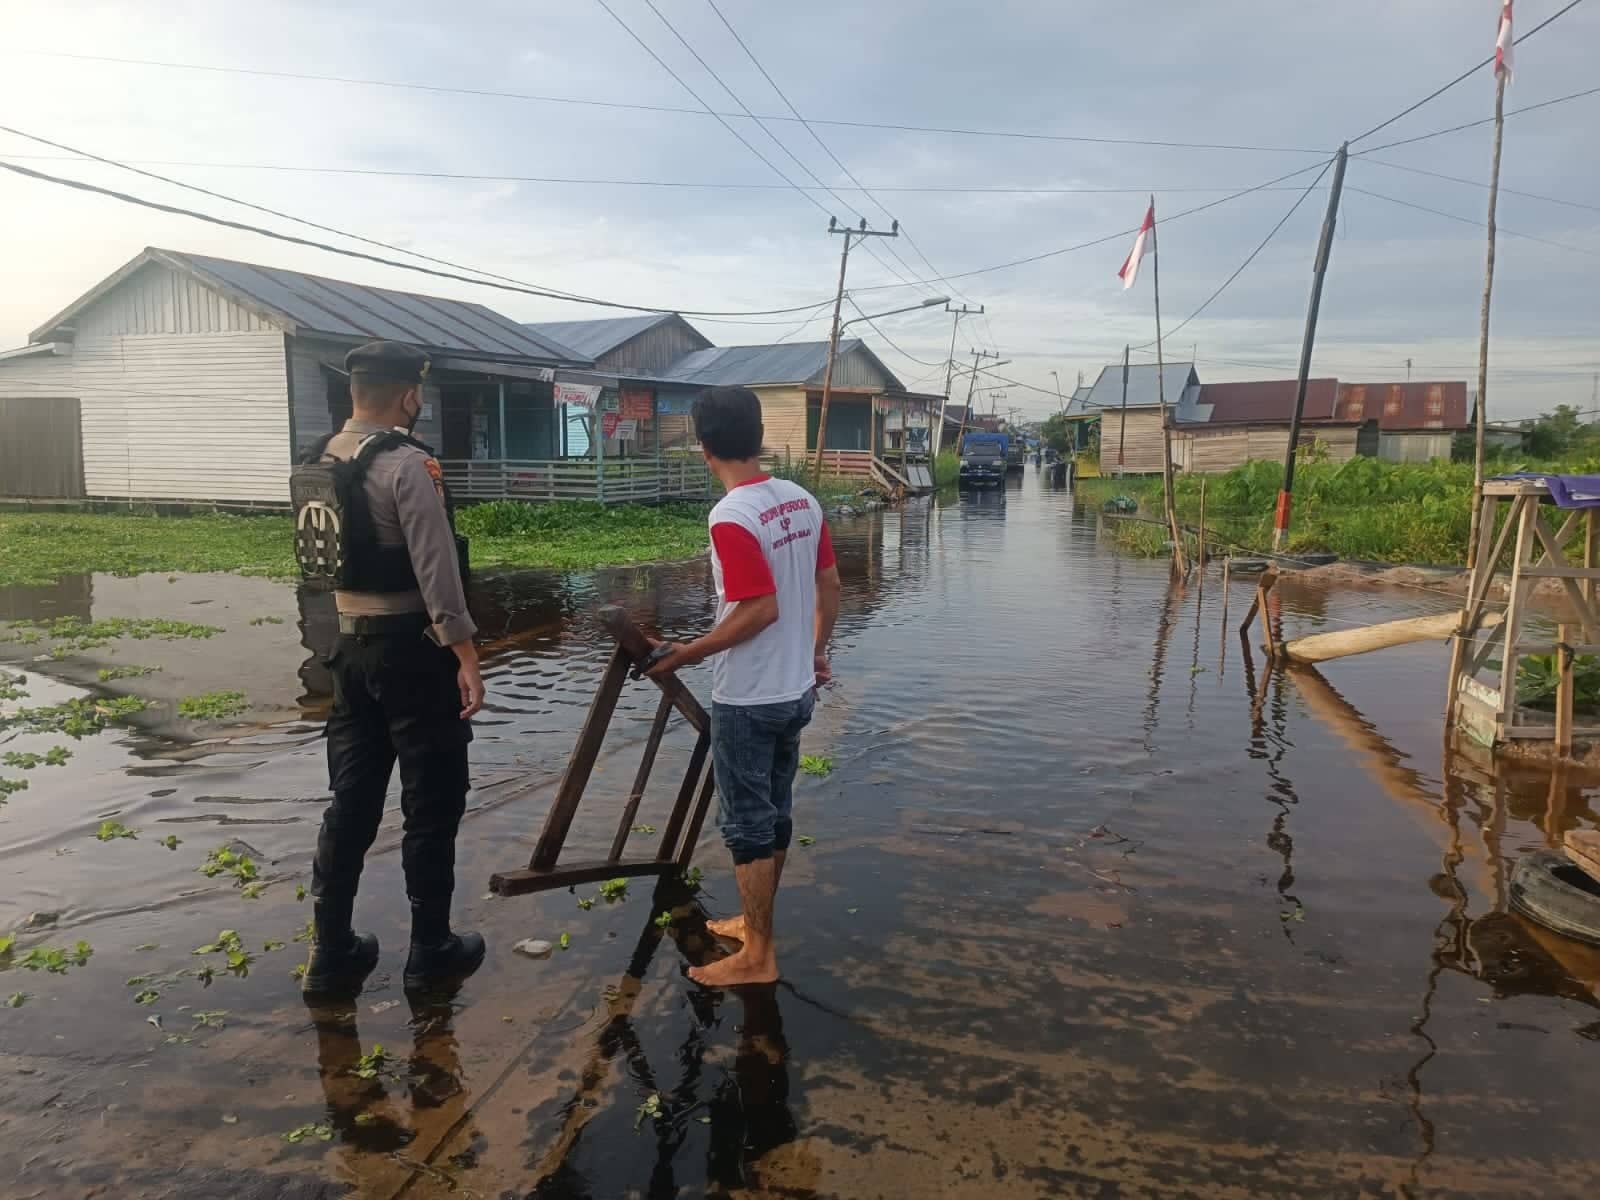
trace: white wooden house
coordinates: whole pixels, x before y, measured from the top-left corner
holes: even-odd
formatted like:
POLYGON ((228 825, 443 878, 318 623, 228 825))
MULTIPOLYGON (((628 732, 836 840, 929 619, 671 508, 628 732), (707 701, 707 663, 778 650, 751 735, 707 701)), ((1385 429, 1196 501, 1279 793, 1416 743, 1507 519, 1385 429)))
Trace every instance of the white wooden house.
POLYGON ((0 497, 50 497, 277 507, 288 502, 288 469, 307 446, 343 422, 351 404, 342 358, 351 347, 376 337, 402 341, 428 350, 433 358, 417 433, 449 461, 485 456, 520 464, 514 490, 530 499, 563 497, 652 498, 663 493, 657 464, 628 461, 601 464, 568 453, 565 414, 553 399, 558 371, 592 372, 593 359, 481 305, 360 285, 286 270, 165 250, 148 249, 35 330, 26 348, 0 355, 0 497))

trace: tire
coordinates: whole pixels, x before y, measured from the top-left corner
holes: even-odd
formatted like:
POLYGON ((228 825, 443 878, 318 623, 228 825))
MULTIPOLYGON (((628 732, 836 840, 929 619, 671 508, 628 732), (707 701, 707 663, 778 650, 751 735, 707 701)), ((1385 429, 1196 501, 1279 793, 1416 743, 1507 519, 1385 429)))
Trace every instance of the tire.
POLYGON ((1563 855, 1546 850, 1528 854, 1519 860, 1513 870, 1510 882, 1510 902, 1512 909, 1539 924, 1582 942, 1600 946, 1600 883, 1592 879, 1563 855))

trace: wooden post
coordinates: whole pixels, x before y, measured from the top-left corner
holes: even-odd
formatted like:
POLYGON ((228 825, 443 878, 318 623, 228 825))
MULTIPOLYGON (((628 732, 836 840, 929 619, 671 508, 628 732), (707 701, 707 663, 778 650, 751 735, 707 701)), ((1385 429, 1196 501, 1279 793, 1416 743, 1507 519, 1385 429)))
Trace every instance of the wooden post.
POLYGON ((1516 706, 1517 645, 1520 635, 1522 619, 1533 581, 1525 579, 1520 570, 1528 561, 1528 551, 1535 538, 1534 525, 1537 516, 1538 496, 1519 494, 1513 502, 1507 522, 1516 522, 1517 530, 1512 569, 1512 581, 1505 623, 1505 637, 1500 679, 1501 699, 1499 722, 1501 732, 1514 724, 1516 706))
POLYGON ((1203 573, 1206 563, 1206 479, 1202 476, 1200 486, 1199 519, 1197 539, 1197 548, 1196 561, 1198 569, 1203 573))
POLYGON ((1230 585, 1231 553, 1224 561, 1224 568, 1222 586, 1222 614, 1221 621, 1224 639, 1226 635, 1228 620, 1228 608, 1230 585))
POLYGON ((639 768, 619 822, 608 858, 612 862, 620 859, 654 764, 673 706, 673 697, 663 690, 646 743, 639 768))
MULTIPOLYGON (((1164 390, 1164 358, 1161 323, 1159 286, 1160 242, 1159 232, 1153 226, 1152 230, 1156 235, 1156 243, 1152 257, 1158 376, 1158 401, 1161 426, 1163 461, 1163 494, 1164 514, 1173 546, 1174 565, 1180 574, 1187 574, 1187 569, 1182 530, 1178 522, 1175 506, 1171 444, 1164 390)), ((1155 211, 1153 193, 1150 198, 1151 212, 1155 211)), ((1123 422, 1126 418, 1124 409, 1123 422)))
POLYGON ((1276 582, 1276 571, 1269 567, 1260 577, 1257 590, 1239 630, 1240 636, 1248 636, 1248 631, 1258 612, 1262 612, 1265 620, 1264 604, 1267 594, 1276 582))
MULTIPOLYGON (((1496 217, 1504 122, 1504 98, 1507 76, 1505 72, 1497 72, 1493 146, 1487 217, 1486 271, 1481 306, 1479 363, 1475 431, 1474 475, 1471 534, 1476 533, 1483 494, 1488 360, 1491 302, 1496 252, 1496 217)), ((1475 548, 1476 539, 1469 534, 1469 554, 1475 548)))
POLYGON ((1558 638, 1557 657, 1559 672, 1555 720, 1555 752, 1558 757, 1569 757, 1572 750, 1572 734, 1574 689, 1573 672, 1574 657, 1570 647, 1572 627, 1561 623, 1558 627, 1558 638))
POLYGON ((1121 409, 1117 457, 1118 477, 1124 473, 1124 455, 1129 368, 1130 347, 1125 344, 1122 372, 1121 409))
POLYGON ((580 732, 580 736, 547 815, 546 822, 529 864, 530 871, 547 871, 553 868, 597 759, 606 730, 633 662, 632 657, 620 644, 612 655, 604 677, 580 732))
MULTIPOLYGON (((1593 570, 1600 565, 1600 524, 1597 524, 1597 510, 1592 508, 1584 514, 1585 530, 1584 568, 1593 570)), ((1591 577, 1584 581, 1583 589, 1588 612, 1592 614, 1595 610, 1596 592, 1596 580, 1591 577)), ((1596 641, 1596 630, 1586 623, 1583 636, 1584 642, 1592 644, 1596 641)))

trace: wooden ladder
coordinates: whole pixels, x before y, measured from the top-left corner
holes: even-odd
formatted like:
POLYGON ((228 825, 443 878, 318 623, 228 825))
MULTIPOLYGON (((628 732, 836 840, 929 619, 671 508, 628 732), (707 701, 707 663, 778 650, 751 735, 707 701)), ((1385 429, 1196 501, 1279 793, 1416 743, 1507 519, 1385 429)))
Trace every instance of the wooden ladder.
POLYGON ((498 895, 525 894, 617 877, 665 875, 688 868, 713 794, 713 774, 708 763, 710 751, 710 716, 674 673, 651 681, 662 691, 635 779, 623 807, 607 858, 603 860, 560 864, 560 854, 591 776, 619 698, 631 672, 644 666, 653 648, 641 630, 617 607, 606 607, 600 613, 601 624, 617 643, 590 707, 527 868, 493 874, 489 888, 498 895), (672 812, 653 857, 628 859, 622 856, 672 711, 681 713, 698 736, 672 812))

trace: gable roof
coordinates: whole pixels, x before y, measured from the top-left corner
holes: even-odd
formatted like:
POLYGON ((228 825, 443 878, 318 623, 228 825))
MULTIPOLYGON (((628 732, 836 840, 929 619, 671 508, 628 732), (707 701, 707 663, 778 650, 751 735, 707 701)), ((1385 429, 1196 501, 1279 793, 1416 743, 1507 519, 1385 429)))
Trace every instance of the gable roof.
POLYGON ((1342 420, 1356 421, 1377 419, 1382 431, 1416 430, 1455 430, 1468 428, 1467 384, 1462 381, 1447 382, 1421 381, 1419 382, 1339 384, 1336 411, 1342 420))
POLYGON ((356 341, 384 338, 437 350, 464 351, 479 355, 583 363, 589 359, 552 339, 538 334, 480 304, 368 286, 284 269, 151 247, 89 291, 30 335, 33 342, 71 337, 73 319, 140 270, 153 263, 196 279, 293 334, 320 334, 356 341))
MULTIPOLYGON (((1297 379, 1204 384, 1200 388, 1199 405, 1209 409, 1208 424, 1287 423, 1292 420, 1297 392, 1297 379)), ((1328 422, 1334 419, 1335 403, 1339 385, 1334 378, 1309 379, 1301 420, 1309 422, 1328 422)))
MULTIPOLYGON (((1119 363, 1104 367, 1082 403, 1082 411, 1103 410, 1123 407, 1122 380, 1123 365, 1119 363)), ((1158 369, 1155 364, 1131 364, 1128 369, 1126 407, 1153 407, 1159 404, 1158 369)), ((1200 387, 1193 363, 1167 363, 1162 377, 1168 407, 1175 409, 1183 402, 1187 389, 1200 387)))
MULTIPOLYGON (((820 384, 826 368, 828 343, 824 342, 745 346, 713 347, 686 354, 657 375, 663 380, 690 383, 702 386, 754 386, 780 384, 820 384)), ((891 389, 903 390, 903 385, 860 339, 840 340, 838 351, 839 358, 859 355, 882 375, 891 389)))
POLYGON ((585 320, 525 323, 523 328, 593 359, 598 359, 642 334, 660 326, 673 323, 681 324, 705 347, 712 345, 708 339, 676 313, 647 313, 633 316, 585 320))

